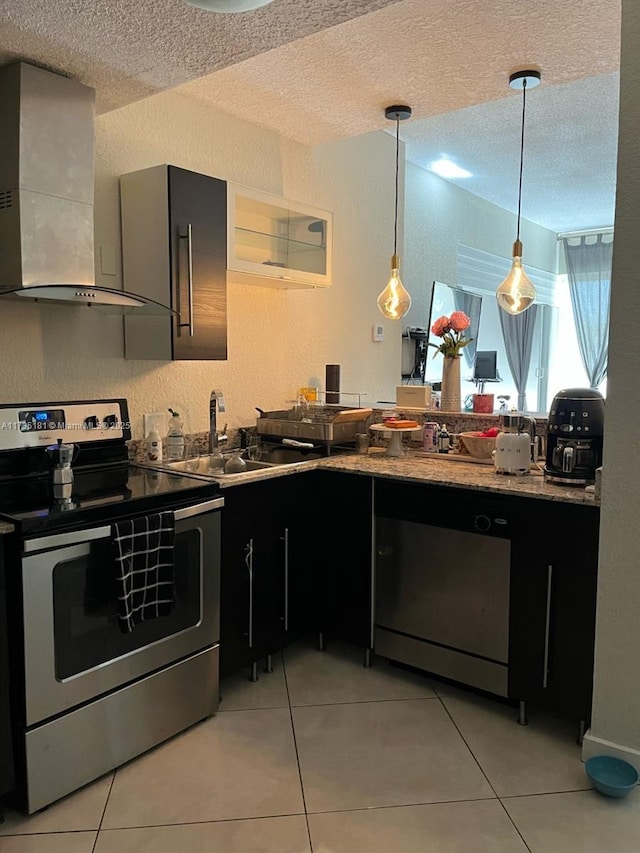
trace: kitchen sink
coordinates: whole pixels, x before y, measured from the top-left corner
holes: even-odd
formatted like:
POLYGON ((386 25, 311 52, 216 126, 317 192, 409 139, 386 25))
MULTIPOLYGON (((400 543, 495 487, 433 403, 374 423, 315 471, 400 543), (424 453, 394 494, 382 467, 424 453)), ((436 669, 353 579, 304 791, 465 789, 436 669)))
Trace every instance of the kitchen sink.
MULTIPOLYGON (((160 467, 167 470, 215 478, 224 477, 266 469, 278 468, 297 463, 324 458, 325 454, 321 452, 280 446, 274 447, 262 446, 260 460, 243 458, 246 467, 241 472, 226 472, 220 468, 210 468, 211 454, 201 455, 198 459, 184 459, 161 462, 160 467)), ((224 458, 227 463, 231 456, 227 454, 224 458)))
POLYGON ((324 458, 326 454, 316 451, 304 450, 288 447, 273 447, 271 448, 263 446, 261 450, 261 462, 266 462, 269 464, 284 465, 324 458))
POLYGON ((210 464, 211 455, 202 455, 197 461, 197 465, 195 459, 187 459, 163 462, 162 467, 177 471, 215 477, 222 476, 231 476, 232 473, 242 473, 275 467, 274 463, 266 461, 260 461, 244 459, 246 467, 243 472, 226 472, 220 468, 211 469, 210 464))

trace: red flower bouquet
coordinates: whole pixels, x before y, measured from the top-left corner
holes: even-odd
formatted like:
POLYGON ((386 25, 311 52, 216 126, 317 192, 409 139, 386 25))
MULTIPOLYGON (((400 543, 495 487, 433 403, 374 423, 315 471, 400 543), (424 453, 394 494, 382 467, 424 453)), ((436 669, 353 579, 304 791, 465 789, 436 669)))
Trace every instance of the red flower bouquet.
POLYGON ((435 320, 431 329, 432 334, 443 339, 440 346, 430 342, 429 345, 436 349, 434 356, 439 352, 446 357, 458 358, 461 354, 461 350, 474 339, 470 338, 465 339, 462 334, 470 325, 470 319, 463 311, 455 311, 448 317, 442 316, 435 320))

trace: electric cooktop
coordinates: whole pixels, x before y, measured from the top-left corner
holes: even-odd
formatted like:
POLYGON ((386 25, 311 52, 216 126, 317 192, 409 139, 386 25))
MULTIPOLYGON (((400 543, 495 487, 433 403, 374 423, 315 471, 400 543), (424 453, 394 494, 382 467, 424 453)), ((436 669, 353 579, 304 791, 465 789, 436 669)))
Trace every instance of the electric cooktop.
POLYGON ((210 499, 221 494, 217 484, 182 475, 142 468, 127 464, 74 471, 73 495, 69 501, 55 500, 49 477, 38 475, 33 476, 0 478, 0 517, 13 523, 22 533, 43 532, 53 528, 62 529, 93 523, 110 523, 117 519, 135 514, 174 509, 187 503, 210 499))

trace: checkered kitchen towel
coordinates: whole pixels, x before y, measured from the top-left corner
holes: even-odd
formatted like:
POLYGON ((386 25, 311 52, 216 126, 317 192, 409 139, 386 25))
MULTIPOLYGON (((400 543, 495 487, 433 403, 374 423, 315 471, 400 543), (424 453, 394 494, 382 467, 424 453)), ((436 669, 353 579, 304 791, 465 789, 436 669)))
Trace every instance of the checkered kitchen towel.
POLYGON ((112 536, 115 548, 116 576, 118 588, 119 623, 122 631, 129 634, 138 623, 169 614, 175 602, 174 565, 174 518, 172 512, 162 512, 134 519, 117 522, 112 525, 112 536))

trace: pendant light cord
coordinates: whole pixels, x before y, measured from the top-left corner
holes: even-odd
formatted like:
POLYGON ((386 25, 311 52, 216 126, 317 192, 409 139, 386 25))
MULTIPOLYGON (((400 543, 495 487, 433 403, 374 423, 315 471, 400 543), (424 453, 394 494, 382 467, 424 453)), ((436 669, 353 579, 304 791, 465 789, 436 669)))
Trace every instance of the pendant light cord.
POLYGON ((395 176, 395 201, 394 224, 394 248, 393 255, 397 256, 397 235, 398 213, 398 198, 399 176, 399 132, 400 118, 398 113, 396 113, 396 153, 395 176))
POLYGON ((523 168, 524 145, 525 129, 526 96, 527 81, 525 77, 523 80, 523 93, 522 116, 521 133, 520 156, 519 181, 518 196, 517 225, 517 235, 516 240, 520 241, 520 229, 521 207, 522 188, 523 168))

